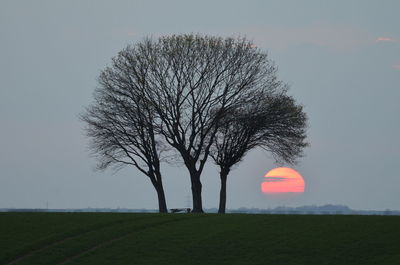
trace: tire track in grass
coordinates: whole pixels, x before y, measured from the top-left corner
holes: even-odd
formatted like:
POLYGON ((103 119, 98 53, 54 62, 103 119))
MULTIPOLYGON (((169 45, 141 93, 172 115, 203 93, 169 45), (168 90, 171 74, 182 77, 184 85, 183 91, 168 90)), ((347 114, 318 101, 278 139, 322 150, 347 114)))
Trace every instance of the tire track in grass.
POLYGON ((118 225, 126 223, 131 221, 147 219, 153 219, 156 217, 154 216, 145 216, 147 217, 136 218, 132 218, 119 220, 95 226, 97 228, 87 230, 70 236, 65 237, 45 245, 41 247, 35 248, 29 251, 21 256, 14 258, 10 261, 7 262, 3 265, 14 265, 23 260, 30 257, 36 253, 43 251, 50 248, 61 244, 69 240, 75 239, 79 237, 88 233, 101 230, 107 227, 117 226, 118 225))
POLYGON ((138 227, 138 228, 131 232, 127 233, 123 235, 120 235, 111 239, 95 245, 81 252, 67 258, 60 262, 55 264, 56 265, 63 265, 68 263, 83 256, 88 253, 96 250, 100 248, 121 240, 129 236, 130 236, 138 231, 147 230, 145 229, 161 226, 165 224, 172 223, 185 220, 209 217, 211 216, 204 215, 200 215, 202 216, 198 216, 189 218, 177 218, 170 220, 165 221, 151 224, 146 224, 138 227))

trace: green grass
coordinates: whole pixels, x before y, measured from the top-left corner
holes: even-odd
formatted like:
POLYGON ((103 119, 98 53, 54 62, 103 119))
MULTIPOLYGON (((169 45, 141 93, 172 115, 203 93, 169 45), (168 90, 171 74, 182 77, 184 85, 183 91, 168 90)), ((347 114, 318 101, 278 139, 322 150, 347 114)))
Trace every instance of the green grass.
POLYGON ((138 264, 143 265, 186 264, 271 264, 275 265, 350 264, 377 264, 381 265, 400 264, 400 216, 356 216, 280 215, 253 215, 231 214, 226 215, 206 214, 201 215, 187 214, 142 214, 100 213, 0 213, 0 264, 7 264, 17 260, 14 264, 138 264))

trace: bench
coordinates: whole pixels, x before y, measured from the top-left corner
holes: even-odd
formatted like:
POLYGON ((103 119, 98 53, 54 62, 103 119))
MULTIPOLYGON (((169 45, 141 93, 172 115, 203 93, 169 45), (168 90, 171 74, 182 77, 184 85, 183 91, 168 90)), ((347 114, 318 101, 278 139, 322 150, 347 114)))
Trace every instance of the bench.
POLYGON ((191 211, 191 209, 189 208, 172 208, 174 209, 170 209, 171 213, 175 213, 182 212, 190 213, 191 211))

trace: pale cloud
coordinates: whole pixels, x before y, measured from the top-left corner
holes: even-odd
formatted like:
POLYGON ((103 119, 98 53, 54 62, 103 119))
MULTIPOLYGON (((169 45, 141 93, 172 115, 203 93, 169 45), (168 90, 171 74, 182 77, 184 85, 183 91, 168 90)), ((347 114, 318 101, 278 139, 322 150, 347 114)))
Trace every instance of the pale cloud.
POLYGON ((374 41, 379 42, 390 42, 394 41, 394 39, 387 37, 379 37, 374 41))
POLYGON ((400 70, 400 64, 395 64, 397 65, 393 65, 393 68, 397 70, 400 70))

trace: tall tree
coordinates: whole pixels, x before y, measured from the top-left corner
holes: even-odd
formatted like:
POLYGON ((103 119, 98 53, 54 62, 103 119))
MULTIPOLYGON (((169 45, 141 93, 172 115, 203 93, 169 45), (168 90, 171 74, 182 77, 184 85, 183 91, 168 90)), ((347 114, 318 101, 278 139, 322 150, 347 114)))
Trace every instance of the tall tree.
POLYGON ((139 76, 146 84, 139 93, 157 113, 157 131, 164 136, 166 142, 178 152, 189 172, 191 184, 193 203, 193 212, 203 212, 201 194, 202 190, 201 175, 209 155, 211 146, 224 113, 234 107, 238 101, 257 91, 273 90, 281 84, 275 76, 276 69, 273 63, 267 58, 267 54, 262 52, 246 39, 238 39, 196 35, 177 35, 162 37, 155 41, 148 39, 134 46, 126 48, 125 53, 132 75, 139 76), (148 71, 137 71, 141 64, 149 66, 148 71))
MULTIPOLYGON (((143 81, 131 75, 127 66, 126 59, 121 52, 113 61, 112 67, 106 68, 101 74, 99 78, 99 85, 94 94, 94 103, 86 109, 86 113, 82 114, 81 118, 86 124, 86 133, 91 138, 90 147, 93 153, 99 160, 98 168, 103 170, 113 165, 117 169, 127 165, 133 166, 148 177, 156 190, 158 198, 159 212, 168 212, 167 207, 160 168, 161 154, 165 149, 159 135, 157 135, 154 128, 155 112, 142 98, 138 97, 134 90, 140 89, 138 88, 143 85, 143 81)), ((144 65, 141 65, 140 71, 145 71, 144 65)))
POLYGON ((226 114, 223 119, 215 137, 211 150, 211 155, 216 165, 220 166, 220 176, 221 186, 220 190, 219 213, 225 213, 226 207, 226 184, 228 175, 232 167, 241 161, 248 151, 256 147, 261 147, 272 153, 276 160, 292 163, 301 155, 303 148, 308 145, 305 141, 306 135, 306 114, 302 111, 302 107, 296 104, 293 98, 285 94, 286 90, 283 86, 279 93, 271 93, 267 94, 259 93, 255 96, 246 100, 242 101, 240 105, 226 114))

